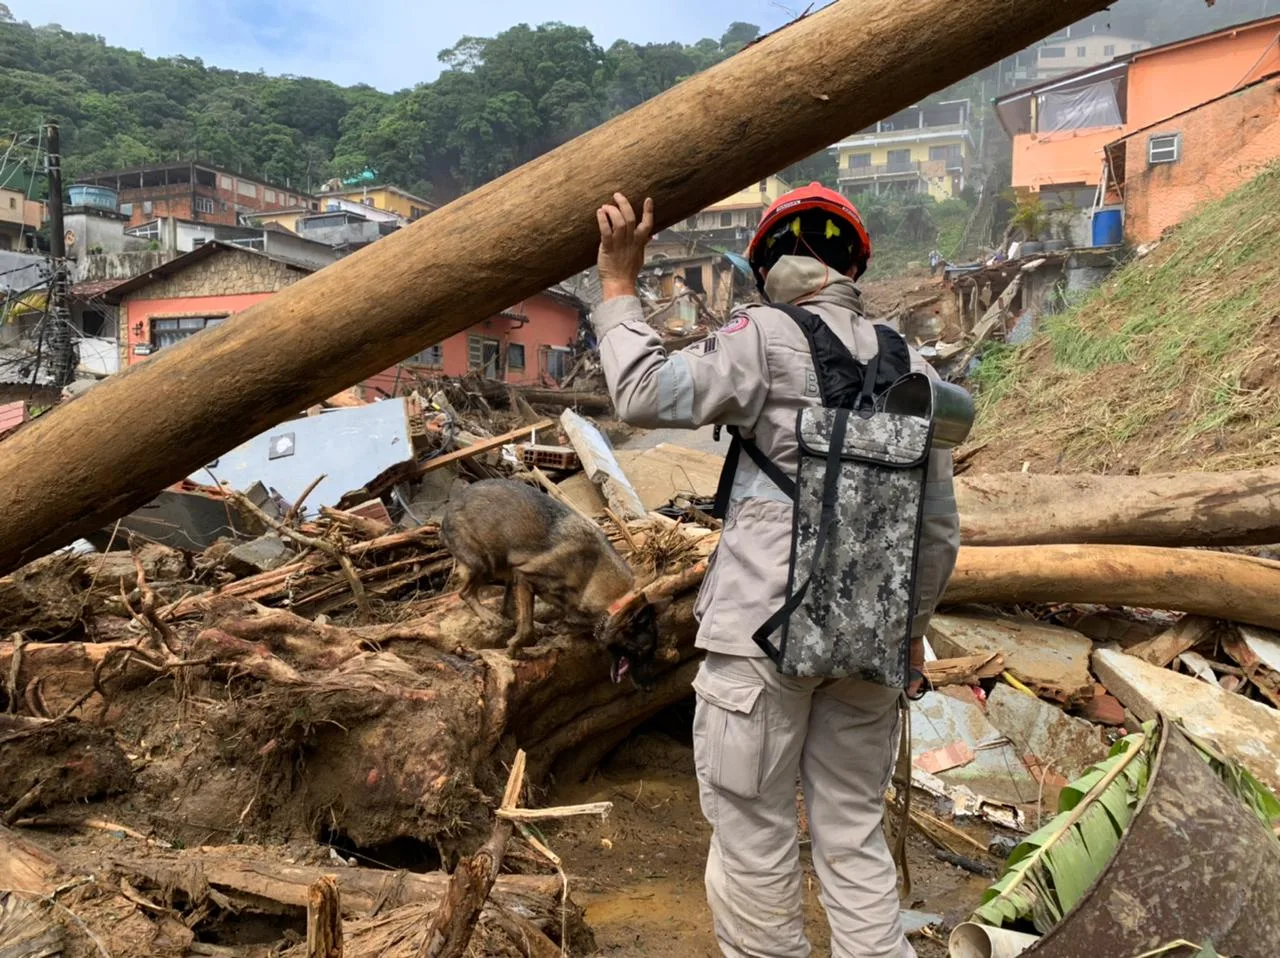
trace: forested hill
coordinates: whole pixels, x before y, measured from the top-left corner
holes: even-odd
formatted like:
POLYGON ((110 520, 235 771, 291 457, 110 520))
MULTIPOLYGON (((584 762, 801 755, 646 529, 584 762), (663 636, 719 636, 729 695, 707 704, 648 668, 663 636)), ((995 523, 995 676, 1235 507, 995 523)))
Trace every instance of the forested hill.
POLYGON ((736 52, 760 32, 753 24, 733 23, 721 37, 692 43, 636 44, 621 40, 602 50, 587 29, 554 23, 533 27, 520 24, 492 38, 466 37, 439 55, 446 68, 434 81, 390 95, 368 86, 341 87, 322 80, 217 69, 189 57, 155 58, 108 44, 100 37, 14 21, 0 3, 0 154, 12 132, 34 132, 45 117, 60 120, 66 168, 71 175, 193 157, 299 188, 316 188, 327 179, 373 169, 380 178, 444 202, 526 161, 736 52))

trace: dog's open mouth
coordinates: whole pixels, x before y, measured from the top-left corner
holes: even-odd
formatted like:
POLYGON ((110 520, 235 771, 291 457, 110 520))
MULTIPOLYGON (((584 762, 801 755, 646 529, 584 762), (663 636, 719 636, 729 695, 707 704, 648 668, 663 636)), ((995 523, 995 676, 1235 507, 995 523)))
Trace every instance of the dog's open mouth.
POLYGON ((611 670, 611 679, 614 684, 619 684, 629 671, 631 663, 626 655, 621 655, 612 661, 611 670))

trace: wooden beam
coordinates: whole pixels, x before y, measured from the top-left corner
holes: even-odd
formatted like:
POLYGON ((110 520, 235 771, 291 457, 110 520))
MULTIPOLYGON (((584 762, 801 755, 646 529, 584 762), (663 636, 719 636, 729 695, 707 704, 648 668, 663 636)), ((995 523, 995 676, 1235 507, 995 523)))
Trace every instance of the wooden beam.
POLYGON ((419 475, 424 475, 451 463, 462 461, 487 452, 493 451, 517 439, 536 431, 554 428, 556 424, 551 420, 542 420, 536 424, 522 426, 501 435, 489 438, 482 441, 426 461, 418 469, 419 475))
POLYGON ((0 530, 0 574, 138 509, 166 487, 273 425, 591 265, 600 244, 594 211, 616 191, 654 199, 661 229, 1022 48, 1105 7, 1112 0, 842 0, 761 39, 735 56, 239 313, 222 325, 167 348, 30 423, 0 445, 0 500, 6 507, 0 530), (539 197, 531 216, 528 196, 539 197))

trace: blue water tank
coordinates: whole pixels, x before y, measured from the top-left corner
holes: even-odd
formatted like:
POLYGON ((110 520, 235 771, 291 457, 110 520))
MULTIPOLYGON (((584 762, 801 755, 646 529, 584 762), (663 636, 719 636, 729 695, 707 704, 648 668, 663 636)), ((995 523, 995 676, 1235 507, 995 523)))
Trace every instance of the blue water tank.
POLYGON ((1118 206, 1100 208, 1093 213, 1092 222, 1092 246, 1097 247, 1114 246, 1121 245, 1123 241, 1123 208, 1118 206))
POLYGON ((96 185, 79 184, 71 186, 68 190, 70 205, 74 207, 81 206, 116 211, 118 207, 118 194, 115 189, 96 185))

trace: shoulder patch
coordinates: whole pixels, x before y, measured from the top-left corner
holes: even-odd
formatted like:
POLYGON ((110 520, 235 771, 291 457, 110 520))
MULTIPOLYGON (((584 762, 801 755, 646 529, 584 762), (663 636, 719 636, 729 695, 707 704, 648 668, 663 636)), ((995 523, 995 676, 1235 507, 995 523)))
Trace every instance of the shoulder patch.
POLYGON ((719 334, 730 334, 739 332, 749 326, 750 320, 748 316, 740 314, 732 317, 728 323, 719 329, 719 334))
POLYGON ((704 355, 713 353, 717 350, 718 343, 714 333, 701 341, 698 345, 704 355))

